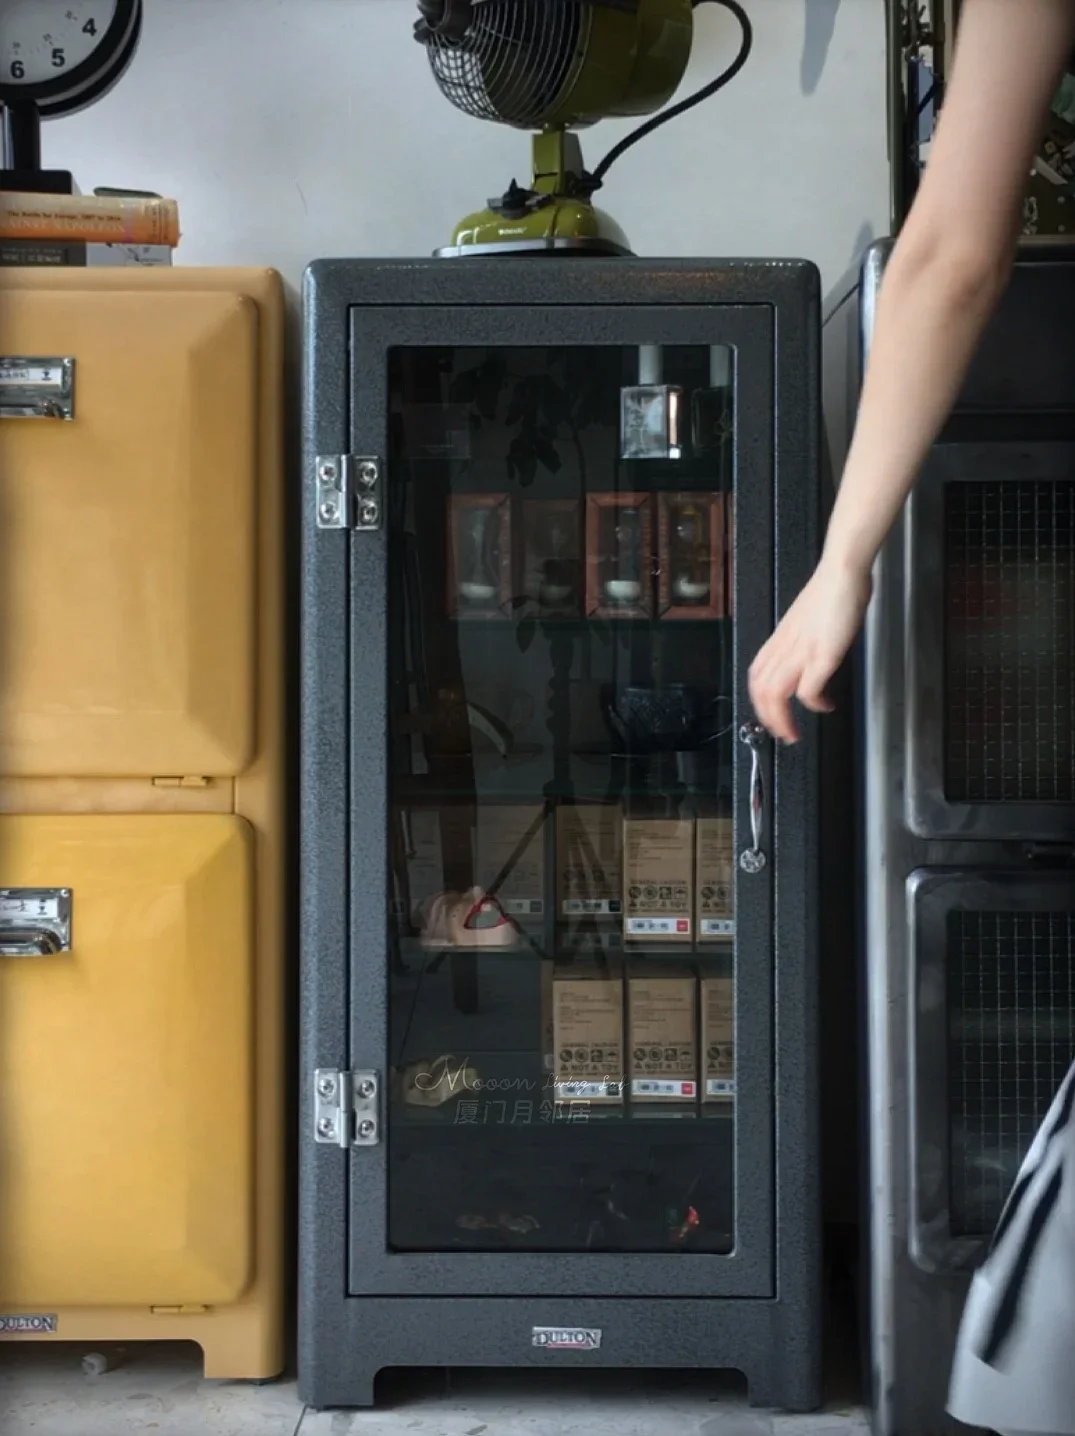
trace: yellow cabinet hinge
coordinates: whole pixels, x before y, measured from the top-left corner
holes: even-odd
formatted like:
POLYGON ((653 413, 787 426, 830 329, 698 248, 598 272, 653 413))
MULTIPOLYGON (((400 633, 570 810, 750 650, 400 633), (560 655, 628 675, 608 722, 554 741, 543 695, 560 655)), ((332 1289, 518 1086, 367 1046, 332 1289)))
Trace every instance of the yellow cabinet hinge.
POLYGON ((199 789, 208 787, 211 781, 208 777, 200 776, 169 776, 167 777, 154 777, 151 783, 155 786, 169 788, 189 788, 199 789))
POLYGON ((152 1306, 150 1310, 152 1315, 190 1315, 206 1313, 210 1308, 203 1304, 184 1304, 180 1305, 152 1306))

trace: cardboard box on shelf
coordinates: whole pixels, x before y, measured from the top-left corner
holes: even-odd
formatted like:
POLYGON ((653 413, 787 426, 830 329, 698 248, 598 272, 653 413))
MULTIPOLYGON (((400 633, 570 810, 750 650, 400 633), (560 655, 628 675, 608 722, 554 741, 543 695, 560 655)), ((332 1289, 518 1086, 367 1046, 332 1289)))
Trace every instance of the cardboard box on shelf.
POLYGON ((477 810, 476 845, 476 883, 487 891, 510 863, 511 867, 496 890, 496 897, 505 913, 523 927, 541 926, 545 911, 545 845, 547 809, 542 804, 518 805, 480 804, 477 810))
POLYGON ((691 942, 693 927, 694 822, 689 819, 652 818, 627 818, 624 823, 624 934, 627 941, 691 942))
POLYGON ((701 1001, 703 1072, 703 1096, 706 1101, 733 1102, 736 1090, 735 1067, 735 989, 734 976, 704 976, 701 983, 701 1001))
POLYGON ((394 847, 393 866, 397 893, 396 910, 413 930, 420 930, 430 900, 450 888, 463 886, 469 878, 472 835, 468 810, 461 806, 448 805, 443 807, 417 807, 400 810, 399 848, 394 847), (453 860, 458 870, 454 873, 446 872, 453 860), (396 852, 402 853, 402 861, 397 863, 396 852))
POLYGON ((555 967, 553 978, 554 1095, 557 1101, 621 1104, 623 1097, 623 980, 619 969, 581 963, 555 967))
POLYGON ((696 851, 697 929, 699 940, 709 941, 733 938, 735 934, 733 824, 731 817, 711 818, 698 818, 696 825, 696 851))
POLYGON ((561 920, 576 921, 587 918, 618 919, 622 911, 622 811, 618 804, 594 803, 558 805, 556 812, 557 915, 561 920))
POLYGON ((696 1029, 696 978, 691 971, 666 965, 630 972, 628 978, 628 1059, 631 1101, 694 1101, 698 1093, 698 1055, 696 1029))
POLYGON ((554 1064, 553 984, 554 964, 551 960, 543 960, 540 964, 540 992, 542 1059, 543 1071, 550 1073, 554 1070, 554 1064))

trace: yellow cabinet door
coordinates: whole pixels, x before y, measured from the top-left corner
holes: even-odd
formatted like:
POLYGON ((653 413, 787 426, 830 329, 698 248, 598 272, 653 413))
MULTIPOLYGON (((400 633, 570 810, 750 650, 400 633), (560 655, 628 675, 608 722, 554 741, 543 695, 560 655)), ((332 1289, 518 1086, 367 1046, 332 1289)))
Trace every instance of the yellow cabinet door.
POLYGON ((0 641, 0 774, 48 776, 233 775, 249 762, 253 745, 255 478, 257 463, 257 306, 248 297, 216 291, 94 290, 0 289, 0 359, 74 359, 73 418, 0 417, 0 611, 5 616, 0 641))
POLYGON ((251 1279, 253 1204, 253 948, 251 831, 231 815, 0 817, 0 1310, 112 1305, 214 1305, 235 1301, 251 1279), (48 952, 60 942, 56 894, 70 893, 69 945, 48 952))

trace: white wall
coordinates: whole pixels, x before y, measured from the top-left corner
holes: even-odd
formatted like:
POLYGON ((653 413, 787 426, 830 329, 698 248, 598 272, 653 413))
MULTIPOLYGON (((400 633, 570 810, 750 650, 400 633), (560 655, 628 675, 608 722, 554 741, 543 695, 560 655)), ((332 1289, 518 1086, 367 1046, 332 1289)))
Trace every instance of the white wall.
MULTIPOLYGON (((296 284, 307 261, 325 255, 421 255, 448 240, 454 221, 527 172, 530 148, 525 135, 461 115, 440 96, 412 34, 413 0, 147 0, 142 48, 123 82, 95 107, 45 127, 45 163, 73 170, 83 191, 105 183, 153 189, 179 199, 184 237, 178 257, 183 263, 272 264, 296 284)), ((885 135, 884 0, 744 0, 756 28, 755 54, 729 89, 628 152, 612 170, 601 199, 626 228, 636 252, 652 255, 804 256, 820 264, 827 284, 841 276, 866 238, 887 228, 888 190, 885 135)), ((723 68, 736 51, 738 26, 716 5, 701 8, 686 93, 723 68)), ((631 126, 607 121, 583 137, 591 166, 631 126)))

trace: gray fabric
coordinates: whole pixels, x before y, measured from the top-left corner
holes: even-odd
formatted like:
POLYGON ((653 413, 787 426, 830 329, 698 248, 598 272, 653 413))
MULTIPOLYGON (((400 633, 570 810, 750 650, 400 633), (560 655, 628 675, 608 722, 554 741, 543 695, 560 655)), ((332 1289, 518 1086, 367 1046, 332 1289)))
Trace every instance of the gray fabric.
POLYGON ((1020 1436, 1075 1436, 1075 1067, 1071 1068, 1028 1153, 999 1224, 991 1252, 972 1283, 959 1335, 950 1389, 949 1410, 954 1417, 968 1424, 1020 1436))

